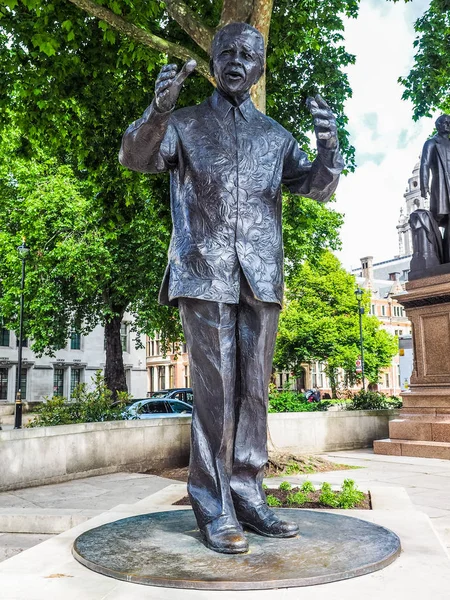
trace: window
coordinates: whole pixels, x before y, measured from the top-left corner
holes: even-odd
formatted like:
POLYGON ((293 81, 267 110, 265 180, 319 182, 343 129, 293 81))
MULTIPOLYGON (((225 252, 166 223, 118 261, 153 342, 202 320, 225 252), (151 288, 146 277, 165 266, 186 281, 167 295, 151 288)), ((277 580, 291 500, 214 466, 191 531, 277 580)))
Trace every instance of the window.
POLYGON ((155 369, 152 365, 149 370, 149 382, 150 392, 151 392, 155 391, 154 387, 155 375, 155 369))
POLYGON ((182 345, 182 353, 187 353, 187 345, 188 344, 184 343, 182 345))
POLYGON ((170 401, 169 403, 171 410, 173 413, 184 414, 191 414, 193 410, 189 407, 188 407, 183 403, 176 401, 170 401))
POLYGON ((9 346, 10 344, 10 331, 4 328, 0 328, 0 346, 9 346))
POLYGON ((81 348, 81 334, 79 333, 74 332, 71 334, 70 343, 70 349, 73 350, 80 350, 81 348))
POLYGON ((71 397, 72 396, 75 389, 81 382, 81 369, 79 368, 71 368, 70 392, 71 397))
MULTIPOLYGON (((21 399, 25 400, 27 396, 27 371, 29 371, 25 368, 22 368, 21 373, 20 383, 21 399)), ((18 369, 16 366, 16 379, 18 376, 18 369)))
POLYGON ((167 388, 166 387, 165 368, 165 366, 159 366, 158 369, 158 380, 159 390, 167 388))
POLYGON ((385 316, 385 307, 383 304, 381 307, 381 312, 382 316, 385 316))
POLYGON ((153 401, 145 404, 138 410, 138 414, 164 414, 169 412, 167 405, 164 401, 153 401))
POLYGON ((123 352, 128 352, 128 324, 126 323, 121 323, 120 331, 121 343, 121 347, 123 352))
POLYGON ((6 368, 0 368, 0 400, 7 400, 8 384, 8 369, 6 368))
POLYGON ((185 383, 185 387, 190 387, 190 379, 189 366, 185 366, 184 369, 184 375, 185 383))
POLYGON ((174 365, 170 365, 169 368, 169 388, 174 388, 175 386, 175 367, 174 365))
POLYGON ((390 380, 389 375, 387 372, 385 375, 385 387, 388 388, 390 387, 390 380))
POLYGON ((55 368, 54 371, 53 395, 54 396, 63 396, 64 392, 64 369, 59 368, 55 368))
MULTIPOLYGON (((28 347, 28 340, 26 337, 22 339, 22 348, 27 347, 28 347)), ((18 348, 19 344, 19 337, 17 337, 16 340, 16 345, 18 348)))
POLYGON ((372 304, 371 307, 371 313, 372 315, 376 315, 376 311, 375 304, 372 304))

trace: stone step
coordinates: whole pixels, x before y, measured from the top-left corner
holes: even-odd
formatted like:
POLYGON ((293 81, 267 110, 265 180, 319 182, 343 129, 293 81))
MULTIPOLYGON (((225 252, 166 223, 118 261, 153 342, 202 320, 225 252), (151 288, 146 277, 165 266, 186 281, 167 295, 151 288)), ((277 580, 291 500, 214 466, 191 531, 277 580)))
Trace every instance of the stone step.
POLYGON ((443 412, 445 408, 450 414, 450 394, 445 395, 437 393, 433 393, 435 390, 431 390, 424 393, 419 393, 413 392, 402 394, 403 408, 424 408, 441 409, 443 412))
POLYGON ((432 458, 450 460, 450 443, 444 442, 422 441, 418 441, 402 439, 386 439, 373 441, 374 454, 401 456, 432 458))
POLYGON ((0 533, 53 534, 59 534, 86 521, 103 512, 99 510, 77 509, 57 509, 21 508, 14 507, 10 508, 0 508, 0 533))
POLYGON ((411 416, 411 418, 397 419, 391 420, 389 424, 389 435, 391 440, 402 439, 418 441, 441 442, 446 442, 450 443, 450 419, 439 417, 411 416))

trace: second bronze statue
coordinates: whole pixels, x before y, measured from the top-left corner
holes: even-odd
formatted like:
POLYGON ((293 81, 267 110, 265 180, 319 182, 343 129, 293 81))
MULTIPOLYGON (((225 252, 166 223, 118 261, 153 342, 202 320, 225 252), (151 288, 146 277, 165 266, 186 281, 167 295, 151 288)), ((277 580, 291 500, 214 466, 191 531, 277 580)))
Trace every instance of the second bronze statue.
POLYGON ((264 41, 259 31, 244 23, 232 23, 220 30, 213 39, 211 68, 218 87, 212 96, 199 105, 173 111, 184 80, 196 66, 190 60, 178 74, 175 64, 164 67, 157 80, 155 98, 142 117, 128 128, 123 138, 119 162, 132 169, 149 173, 170 172, 173 230, 166 272, 160 293, 160 302, 179 306, 189 357, 194 398, 190 467, 188 489, 196 519, 208 547, 218 552, 241 553, 249 550, 243 527, 248 527, 262 535, 272 537, 290 537, 299 533, 297 524, 279 519, 266 503, 262 483, 267 457, 267 419, 268 389, 279 313, 283 299, 282 184, 286 185, 291 192, 326 202, 335 190, 344 165, 338 149, 335 116, 320 95, 309 99, 308 106, 313 116, 317 140, 318 157, 311 163, 288 131, 254 107, 248 92, 264 72, 264 41))

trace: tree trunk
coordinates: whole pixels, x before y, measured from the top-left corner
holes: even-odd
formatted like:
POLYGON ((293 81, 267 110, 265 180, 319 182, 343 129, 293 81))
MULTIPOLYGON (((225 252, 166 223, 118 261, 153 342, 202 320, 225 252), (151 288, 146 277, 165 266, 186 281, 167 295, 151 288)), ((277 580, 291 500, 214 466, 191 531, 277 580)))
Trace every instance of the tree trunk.
POLYGON ((106 360, 105 371, 105 382, 108 388, 112 393, 112 400, 117 401, 117 392, 128 392, 127 387, 124 368, 122 347, 121 340, 121 329, 122 315, 119 315, 106 322, 104 331, 105 337, 106 360))

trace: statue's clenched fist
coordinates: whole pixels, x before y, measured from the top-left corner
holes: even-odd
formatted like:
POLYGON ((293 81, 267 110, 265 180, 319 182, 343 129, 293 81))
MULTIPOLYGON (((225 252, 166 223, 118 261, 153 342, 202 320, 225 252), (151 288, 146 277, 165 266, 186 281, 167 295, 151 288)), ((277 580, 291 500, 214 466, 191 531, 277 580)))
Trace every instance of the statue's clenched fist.
POLYGON ((185 63, 180 72, 177 74, 177 67, 174 63, 164 66, 158 76, 155 87, 155 100, 157 108, 160 112, 166 112, 173 109, 180 93, 184 80, 193 72, 197 65, 196 61, 192 59, 185 63))
POLYGON ((338 144, 336 120, 335 116, 326 102, 320 95, 316 95, 315 98, 309 96, 306 101, 308 108, 314 118, 314 125, 318 146, 330 149, 336 149, 338 144))

